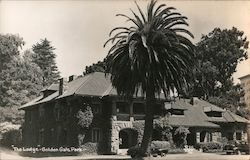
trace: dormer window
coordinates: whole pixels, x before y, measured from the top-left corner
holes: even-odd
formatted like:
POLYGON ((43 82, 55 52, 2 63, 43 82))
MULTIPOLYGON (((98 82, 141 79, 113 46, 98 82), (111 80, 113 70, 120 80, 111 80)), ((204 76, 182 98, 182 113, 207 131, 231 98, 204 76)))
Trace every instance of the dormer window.
POLYGON ((204 113, 209 117, 222 117, 222 112, 223 110, 219 108, 211 107, 210 106, 202 108, 204 109, 204 113))
POLYGON ((171 110, 167 110, 169 111, 171 115, 175 115, 179 116, 180 115, 184 115, 184 110, 178 109, 169 109, 171 110))
POLYGON ((212 111, 208 111, 210 112, 205 112, 205 114, 209 117, 222 117, 222 112, 212 111))

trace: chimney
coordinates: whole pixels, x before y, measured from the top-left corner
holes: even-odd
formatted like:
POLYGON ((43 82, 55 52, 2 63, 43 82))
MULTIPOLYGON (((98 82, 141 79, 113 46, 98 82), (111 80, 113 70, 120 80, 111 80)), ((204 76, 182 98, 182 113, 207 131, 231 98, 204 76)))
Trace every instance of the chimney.
POLYGON ((70 76, 69 77, 68 82, 70 82, 77 78, 77 76, 76 75, 72 75, 70 76))
POLYGON ((63 94, 63 90, 64 80, 65 79, 61 78, 59 80, 59 95, 62 95, 63 94))
POLYGON ((192 97, 190 103, 193 105, 197 105, 198 103, 198 99, 199 101, 198 97, 192 97))

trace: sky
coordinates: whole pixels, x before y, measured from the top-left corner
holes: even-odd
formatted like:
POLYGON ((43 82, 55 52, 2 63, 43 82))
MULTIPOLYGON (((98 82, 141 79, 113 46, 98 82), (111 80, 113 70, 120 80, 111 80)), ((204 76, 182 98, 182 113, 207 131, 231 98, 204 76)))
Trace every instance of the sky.
MULTIPOLYGON (((104 0, 100 1, 94 0, 61 0, 44 0, 46 1, 37 0, 33 1, 29 0, 0 0, 0 34, 17 34, 24 39, 26 43, 23 50, 31 48, 33 44, 37 43, 42 39, 47 38, 56 49, 56 62, 62 77, 67 77, 71 75, 81 75, 85 68, 84 67, 103 59, 107 54, 109 47, 103 48, 103 45, 109 37, 109 33, 114 27, 130 25, 124 18, 114 16, 119 13, 131 15, 130 9, 137 11, 133 0, 104 0)), ((188 17, 189 29, 195 37, 192 41, 196 44, 200 39, 202 34, 207 34, 217 27, 223 29, 236 27, 240 30, 244 31, 245 35, 250 39, 250 1, 219 1, 179 0, 171 1, 164 0, 157 2, 167 4, 167 6, 173 6, 183 15, 188 17)), ((248 52, 249 59, 240 63, 235 74, 233 75, 235 82, 239 82, 238 78, 250 73, 250 55, 248 52)), ((144 0, 136 0, 145 12, 148 1, 144 0)))

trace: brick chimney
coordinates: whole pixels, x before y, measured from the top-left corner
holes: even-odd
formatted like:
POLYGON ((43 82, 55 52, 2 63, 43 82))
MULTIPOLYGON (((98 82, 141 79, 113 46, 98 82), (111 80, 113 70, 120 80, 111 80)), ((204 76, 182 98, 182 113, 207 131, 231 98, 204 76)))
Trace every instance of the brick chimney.
POLYGON ((70 77, 69 75, 68 82, 70 82, 76 79, 78 77, 75 75, 71 75, 70 77))
POLYGON ((62 95, 63 94, 64 84, 64 80, 65 79, 61 78, 59 80, 59 95, 62 95))

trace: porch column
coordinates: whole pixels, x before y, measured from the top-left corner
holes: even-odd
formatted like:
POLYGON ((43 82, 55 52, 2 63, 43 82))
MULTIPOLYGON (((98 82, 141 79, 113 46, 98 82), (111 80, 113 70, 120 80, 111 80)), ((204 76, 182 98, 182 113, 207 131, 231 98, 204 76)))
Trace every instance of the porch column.
POLYGON ((112 120, 117 121, 117 116, 116 105, 116 101, 112 101, 112 120))
POLYGON ((200 132, 196 132, 196 143, 200 143, 200 132))
POLYGON ((233 134, 233 140, 236 140, 236 131, 234 131, 233 134))
POLYGON ((129 105, 129 109, 130 121, 134 121, 133 108, 133 102, 130 102, 129 105))
POLYGON ((110 150, 112 154, 116 154, 118 153, 119 145, 119 127, 117 126, 117 122, 113 121, 111 121, 111 126, 112 126, 110 134, 110 150))

